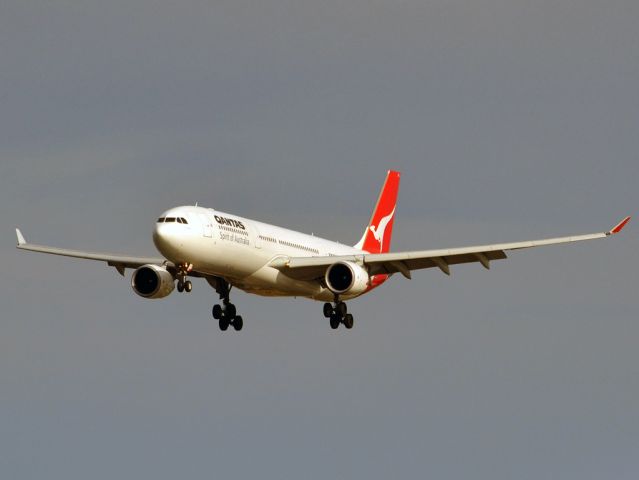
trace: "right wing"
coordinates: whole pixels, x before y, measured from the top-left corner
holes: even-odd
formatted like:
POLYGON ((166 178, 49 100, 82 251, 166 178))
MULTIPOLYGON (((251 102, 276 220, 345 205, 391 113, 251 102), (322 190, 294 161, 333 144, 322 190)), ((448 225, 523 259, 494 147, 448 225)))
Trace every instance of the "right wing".
POLYGON ((438 268, 443 272, 450 276, 450 265, 469 263, 479 263, 486 269, 490 269, 490 261, 507 258, 506 251, 549 245, 562 244, 607 237, 619 233, 629 221, 631 217, 627 217, 609 231, 598 233, 538 240, 456 248, 392 253, 370 254, 365 253, 340 256, 302 257, 278 257, 271 262, 270 266, 278 269, 286 275, 296 279, 305 280, 321 280, 328 267, 338 261, 348 261, 360 264, 369 270, 369 275, 399 273, 410 279, 412 270, 428 268, 438 268))
POLYGON ((17 248, 23 250, 38 252, 76 258, 103 261, 117 270, 123 276, 125 268, 137 268, 146 264, 162 265, 171 268, 175 267, 172 263, 161 257, 139 257, 99 252, 92 252, 59 248, 55 247, 32 244, 28 243, 20 230, 16 227, 17 243, 17 248))

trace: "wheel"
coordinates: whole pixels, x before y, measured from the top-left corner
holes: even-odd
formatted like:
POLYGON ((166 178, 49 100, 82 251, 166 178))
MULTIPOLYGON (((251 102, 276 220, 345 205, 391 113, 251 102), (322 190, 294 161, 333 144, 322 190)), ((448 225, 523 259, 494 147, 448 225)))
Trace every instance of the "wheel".
POLYGON ((222 309, 220 305, 218 304, 217 304, 213 306, 212 313, 214 319, 221 319, 222 317, 222 309))
POLYGON ((241 316, 236 316, 232 323, 233 326, 236 331, 238 331, 242 330, 243 324, 243 320, 241 316))
POLYGON ((339 302, 336 306, 336 310, 339 314, 341 318, 344 318, 346 316, 347 312, 347 305, 343 302, 339 302))
POLYGON ((219 327, 221 331, 225 331, 228 329, 229 325, 229 323, 227 319, 225 318, 220 318, 219 321, 219 327))
POLYGON ((329 303, 324 303, 323 309, 323 313, 326 318, 330 318, 330 317, 333 313, 333 308, 331 304, 329 303))
POLYGON ((224 315, 229 319, 231 319, 235 318, 236 314, 236 308, 233 303, 228 303, 225 307, 224 311, 224 315))
POLYGON ((332 329, 336 329, 338 328, 340 323, 340 318, 336 315, 334 314, 330 316, 330 326, 332 329))
POLYGON ((184 284, 184 290, 188 293, 190 293, 192 291, 193 285, 192 287, 192 282, 189 280, 187 280, 184 284))
POLYGON ((180 279, 177 284, 177 288, 178 292, 182 293, 184 290, 184 284, 180 279))
POLYGON ((343 322, 346 328, 348 329, 352 329, 354 324, 353 314, 347 314, 344 318, 343 322))

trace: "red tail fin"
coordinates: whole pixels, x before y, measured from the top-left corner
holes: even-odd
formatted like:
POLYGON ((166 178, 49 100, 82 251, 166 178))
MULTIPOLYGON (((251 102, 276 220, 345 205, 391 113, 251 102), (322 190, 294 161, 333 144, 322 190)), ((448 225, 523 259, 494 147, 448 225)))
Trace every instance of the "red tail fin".
POLYGON ((400 173, 395 171, 389 170, 370 221, 360 241, 354 247, 370 253, 385 253, 390 250, 390 246, 400 178, 400 173))

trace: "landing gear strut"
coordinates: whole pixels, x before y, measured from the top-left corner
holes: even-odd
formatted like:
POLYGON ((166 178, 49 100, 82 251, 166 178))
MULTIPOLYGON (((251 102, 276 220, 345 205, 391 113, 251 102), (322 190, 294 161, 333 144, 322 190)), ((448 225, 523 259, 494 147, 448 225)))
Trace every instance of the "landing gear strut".
POLYGON ((243 321, 242 317, 236 314, 236 308, 234 304, 230 303, 229 295, 231 289, 231 285, 223 279, 219 279, 215 288, 222 301, 222 305, 218 304, 214 305, 212 311, 213 318, 219 320, 219 329, 225 332, 231 324, 237 332, 243 329, 243 321))
POLYGON ((323 313, 325 317, 330 319, 330 325, 332 329, 337 329, 342 322, 347 329, 353 328, 354 322, 353 315, 348 313, 347 312, 347 305, 336 297, 334 306, 330 303, 325 303, 323 307, 323 313))

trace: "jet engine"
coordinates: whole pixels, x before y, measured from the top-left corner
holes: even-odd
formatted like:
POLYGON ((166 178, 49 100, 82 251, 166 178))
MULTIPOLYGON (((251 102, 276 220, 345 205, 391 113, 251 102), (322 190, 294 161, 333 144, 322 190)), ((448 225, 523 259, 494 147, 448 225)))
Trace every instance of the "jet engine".
POLYGON ((333 293, 338 294, 358 295, 364 293, 369 286, 369 276, 366 270, 357 264, 351 262, 344 261, 337 262, 328 267, 325 276, 325 281, 326 285, 333 293))
POLYGON ((172 274, 167 271, 165 267, 149 264, 140 267, 133 272, 131 283, 132 288, 137 295, 149 299, 159 299, 167 296, 175 289, 175 280, 172 274))

